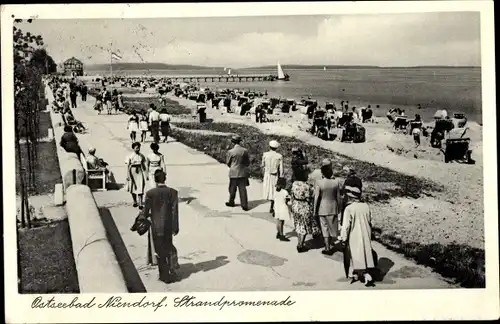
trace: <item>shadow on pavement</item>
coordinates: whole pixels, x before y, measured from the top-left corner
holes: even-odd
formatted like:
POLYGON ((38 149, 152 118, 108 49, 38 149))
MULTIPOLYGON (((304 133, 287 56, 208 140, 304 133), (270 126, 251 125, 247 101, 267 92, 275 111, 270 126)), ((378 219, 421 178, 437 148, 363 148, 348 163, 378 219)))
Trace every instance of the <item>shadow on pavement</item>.
POLYGON ((105 207, 100 207, 99 210, 102 221, 106 230, 107 237, 111 244, 117 260, 119 264, 126 283, 127 288, 130 293, 143 293, 147 292, 145 287, 129 254, 109 209, 105 207))
POLYGON ((383 258, 378 259, 376 269, 374 269, 373 278, 374 276, 375 281, 383 281, 385 277, 389 272, 394 265, 395 263, 391 260, 385 257, 381 257, 383 258))
POLYGON ((268 201, 264 199, 260 199, 260 200, 249 201, 248 205, 249 209, 250 210, 251 210, 258 207, 259 206, 268 202, 268 201))
POLYGON ((178 279, 181 280, 188 278, 192 274, 197 273, 202 271, 207 272, 219 268, 231 262, 227 260, 227 256, 218 256, 213 260, 196 263, 192 263, 180 264, 180 268, 178 271, 178 279))

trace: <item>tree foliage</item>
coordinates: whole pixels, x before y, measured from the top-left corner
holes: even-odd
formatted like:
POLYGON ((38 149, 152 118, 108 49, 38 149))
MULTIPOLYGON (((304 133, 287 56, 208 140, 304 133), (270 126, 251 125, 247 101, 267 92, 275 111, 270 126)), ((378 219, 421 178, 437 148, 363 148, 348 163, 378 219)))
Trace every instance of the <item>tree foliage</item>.
POLYGON ((39 35, 35 35, 29 32, 24 32, 16 25, 23 22, 19 19, 14 20, 13 35, 14 82, 15 135, 15 140, 18 170, 20 185, 21 207, 21 225, 30 227, 31 218, 28 197, 29 190, 35 185, 35 170, 38 162, 37 149, 39 134, 39 114, 45 103, 42 75, 56 72, 57 66, 51 57, 44 48, 43 38, 39 35), (21 149, 21 140, 25 142, 26 154, 21 149))

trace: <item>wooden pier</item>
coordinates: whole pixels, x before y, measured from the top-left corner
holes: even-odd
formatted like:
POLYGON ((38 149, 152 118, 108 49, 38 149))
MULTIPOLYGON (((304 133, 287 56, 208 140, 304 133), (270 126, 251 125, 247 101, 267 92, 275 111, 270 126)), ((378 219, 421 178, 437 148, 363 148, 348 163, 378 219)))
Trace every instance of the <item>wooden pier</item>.
POLYGON ((164 76, 174 82, 242 82, 265 81, 274 81, 275 79, 269 75, 184 75, 180 76, 164 76))

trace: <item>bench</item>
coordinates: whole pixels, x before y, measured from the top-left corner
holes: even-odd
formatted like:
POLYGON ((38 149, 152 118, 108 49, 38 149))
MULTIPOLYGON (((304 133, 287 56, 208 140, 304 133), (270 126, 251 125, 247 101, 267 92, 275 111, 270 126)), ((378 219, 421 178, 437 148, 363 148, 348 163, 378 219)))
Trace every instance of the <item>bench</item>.
POLYGON ((86 174, 85 180, 85 184, 93 191, 107 191, 107 173, 105 168, 95 169, 89 169, 84 154, 81 154, 80 156, 82 164, 86 174))

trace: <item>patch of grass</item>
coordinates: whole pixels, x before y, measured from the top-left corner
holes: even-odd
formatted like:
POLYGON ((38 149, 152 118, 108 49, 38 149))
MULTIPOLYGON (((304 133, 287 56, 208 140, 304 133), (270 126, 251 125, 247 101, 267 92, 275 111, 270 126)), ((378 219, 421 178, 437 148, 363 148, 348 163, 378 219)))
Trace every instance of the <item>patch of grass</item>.
POLYGON ((419 264, 431 267, 437 272, 446 277, 455 279, 457 283, 466 288, 485 288, 485 251, 480 249, 461 244, 452 244, 444 245, 437 243, 427 244, 423 244, 415 242, 404 242, 393 234, 389 233, 384 233, 382 229, 374 228, 373 231, 375 239, 390 249, 414 260, 419 264))
POLYGON ((187 115, 191 113, 189 109, 181 105, 177 102, 166 97, 166 106, 160 105, 158 99, 154 98, 134 97, 124 97, 124 106, 139 112, 142 111, 146 111, 149 107, 150 103, 154 103, 158 107, 166 107, 168 114, 173 115, 187 115))
POLYGON ((408 197, 417 198, 424 194, 429 195, 433 192, 442 191, 443 187, 431 181, 402 174, 380 166, 348 157, 317 146, 307 144, 300 140, 290 137, 269 135, 262 133, 257 127, 228 123, 207 123, 203 124, 191 122, 181 122, 173 124, 179 128, 171 130, 172 136, 182 143, 206 153, 224 164, 227 150, 229 146, 229 139, 225 136, 220 135, 189 133, 181 129, 199 129, 219 132, 239 134, 243 140, 243 145, 249 150, 251 162, 250 169, 250 176, 262 180, 261 160, 262 154, 268 150, 268 144, 271 139, 277 140, 281 145, 278 150, 284 157, 285 163, 284 170, 287 178, 291 178, 291 152, 294 147, 301 147, 306 153, 312 168, 318 168, 322 160, 327 157, 332 159, 337 176, 345 176, 344 165, 353 166, 357 171, 359 177, 367 184, 364 193, 365 199, 370 202, 384 202, 395 197, 408 197))
MULTIPOLYGON (((35 161, 35 181, 28 189, 29 194, 42 195, 42 194, 53 193, 56 184, 62 182, 59 166, 55 141, 49 142, 41 142, 37 144, 38 161, 35 161)), ((27 157, 27 144, 21 144, 21 157, 24 169, 24 172, 28 172, 27 157)), ((17 166, 19 162, 17 154, 16 155, 16 193, 19 193, 20 189, 20 176, 17 166)))
POLYGON ((69 225, 67 221, 53 223, 48 226, 19 231, 19 254, 21 286, 20 293, 79 293, 78 279, 73 254, 69 230, 69 225))

